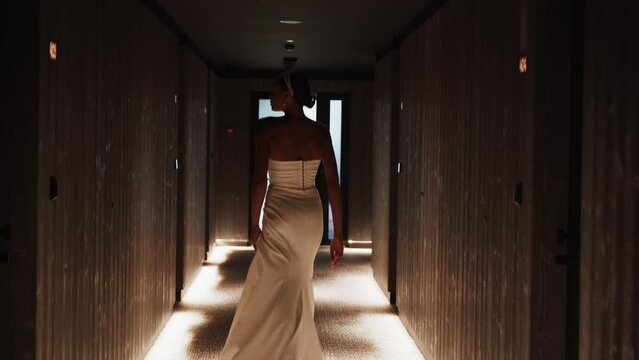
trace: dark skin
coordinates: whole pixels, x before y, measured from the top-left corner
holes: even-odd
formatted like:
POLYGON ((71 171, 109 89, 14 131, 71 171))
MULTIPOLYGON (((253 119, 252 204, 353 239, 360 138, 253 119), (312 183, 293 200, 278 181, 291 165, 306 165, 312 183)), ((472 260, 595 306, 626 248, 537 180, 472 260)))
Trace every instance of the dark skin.
POLYGON ((271 106, 274 111, 284 111, 284 118, 271 118, 260 121, 256 131, 255 140, 255 169, 251 201, 251 223, 250 240, 255 249, 260 232, 259 219, 261 208, 267 187, 268 158, 281 161, 310 160, 321 159, 327 186, 328 196, 332 211, 334 224, 334 237, 330 243, 330 268, 336 266, 343 254, 342 202, 339 187, 337 166, 329 130, 321 124, 309 119, 304 115, 302 105, 298 104, 289 91, 276 82, 271 93, 271 106))

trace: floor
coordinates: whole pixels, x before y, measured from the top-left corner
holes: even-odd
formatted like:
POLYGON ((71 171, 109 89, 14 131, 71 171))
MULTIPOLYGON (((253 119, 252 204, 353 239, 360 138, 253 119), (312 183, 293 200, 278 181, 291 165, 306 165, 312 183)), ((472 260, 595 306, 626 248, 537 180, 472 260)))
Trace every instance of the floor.
MULTIPOLYGON (((418 360, 423 358, 418 349, 374 280, 370 264, 371 250, 347 248, 339 266, 333 269, 328 268, 328 247, 322 246, 315 261, 314 290, 316 302, 315 319, 326 359, 397 359, 418 360)), ((230 246, 217 246, 211 259, 207 261, 147 355, 146 360, 175 359, 215 359, 224 343, 253 253, 252 247, 230 246)))

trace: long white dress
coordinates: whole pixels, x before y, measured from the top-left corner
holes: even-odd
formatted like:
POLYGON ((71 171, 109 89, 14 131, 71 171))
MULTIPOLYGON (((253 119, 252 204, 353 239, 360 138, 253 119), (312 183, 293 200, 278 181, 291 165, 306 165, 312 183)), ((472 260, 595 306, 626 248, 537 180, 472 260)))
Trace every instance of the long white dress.
POLYGON ((315 177, 321 160, 274 161, 269 159, 268 169, 270 182, 266 196, 261 236, 257 244, 257 250, 248 271, 246 280, 226 342, 219 359, 224 360, 307 360, 324 359, 314 320, 314 299, 312 281, 314 260, 320 245, 323 233, 323 216, 321 200, 315 185, 315 177))

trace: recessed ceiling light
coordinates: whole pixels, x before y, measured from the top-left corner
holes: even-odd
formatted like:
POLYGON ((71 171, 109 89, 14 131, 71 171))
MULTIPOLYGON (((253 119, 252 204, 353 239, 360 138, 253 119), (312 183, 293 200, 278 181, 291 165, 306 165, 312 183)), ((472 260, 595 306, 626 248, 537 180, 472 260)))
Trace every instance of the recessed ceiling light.
POLYGON ((284 49, 285 47, 286 51, 293 51, 295 44, 293 40, 286 40, 285 44, 284 45, 284 49))
POLYGON ((302 23, 302 21, 298 20, 280 20, 280 23, 283 24, 293 25, 297 25, 302 23))

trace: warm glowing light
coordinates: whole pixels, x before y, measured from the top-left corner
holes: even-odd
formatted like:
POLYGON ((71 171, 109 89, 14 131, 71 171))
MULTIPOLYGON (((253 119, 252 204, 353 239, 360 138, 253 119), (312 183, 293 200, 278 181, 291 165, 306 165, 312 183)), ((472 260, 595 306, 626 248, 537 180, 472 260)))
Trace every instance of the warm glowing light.
POLYGON ((228 259, 228 255, 231 247, 218 247, 216 246, 213 251, 211 251, 209 256, 206 262, 215 265, 219 265, 223 263, 228 259))
POLYGON ((403 110, 404 108, 404 104, 402 100, 400 103, 400 110, 403 110))
POLYGON ((527 71, 527 57, 525 56, 521 56, 519 60, 519 72, 522 73, 526 73, 527 71))
POLYGON ((57 44, 54 42, 50 42, 49 45, 49 49, 50 59, 55 61, 56 59, 57 61, 57 44))
POLYGON ((174 103, 177 103, 178 101, 178 96, 176 93, 174 96, 174 103))
POLYGON ((188 350, 194 335, 193 330, 205 322, 206 318, 202 312, 188 311, 182 312, 174 312, 170 319, 152 347, 146 355, 146 359, 166 359, 168 354, 172 355, 172 358, 176 358, 187 359, 189 354, 188 350))
POLYGON ((230 247, 217 247, 211 252, 210 257, 203 265, 200 271, 190 285, 176 309, 146 356, 146 360, 173 359, 188 359, 190 354, 189 349, 194 339, 195 331, 210 322, 211 318, 206 316, 206 309, 213 308, 231 307, 236 303, 239 296, 239 289, 235 286, 223 286, 224 277, 219 270, 219 265, 224 264, 233 252, 248 251, 245 247, 230 247))
MULTIPOLYGON (((249 243, 247 239, 227 239, 220 238, 216 239, 216 245, 227 246, 236 246, 238 247, 245 246, 249 243)), ((226 130, 227 133, 231 134, 233 133, 233 129, 231 128, 226 130)))
POLYGON ((348 243, 359 244, 370 244, 373 242, 369 240, 348 240, 348 243))
POLYGON ((281 25, 282 24, 293 25, 298 25, 302 23, 302 21, 298 20, 286 19, 288 20, 280 20, 281 25))
MULTIPOLYGON (((374 279, 370 263, 371 249, 346 248, 340 265, 334 268, 328 266, 329 246, 321 245, 314 268, 313 289, 317 314, 334 317, 348 309, 348 318, 336 318, 337 325, 328 329, 318 328, 321 339, 329 332, 358 333, 357 341, 365 340, 370 345, 371 359, 423 359, 417 347, 374 279)), ((196 354, 201 358, 215 358, 222 344, 212 346, 208 341, 223 339, 226 334, 219 330, 224 321, 230 321, 244 284, 242 274, 250 263, 251 258, 246 252, 255 252, 251 246, 216 246, 183 297, 181 303, 177 304, 171 317, 146 356, 146 360, 191 359, 196 354)), ((340 359, 340 353, 329 347, 325 354, 327 359, 340 359)))
MULTIPOLYGON (((316 314, 342 307, 352 310, 348 315, 354 317, 348 321, 348 334, 356 333, 361 338, 375 344, 375 356, 364 357, 368 359, 424 359, 405 328, 391 307, 388 300, 375 281, 370 264, 371 249, 360 249, 346 248, 341 264, 334 268, 316 267, 316 275, 314 279, 314 292, 316 303, 316 314), (333 272, 333 276, 325 275, 333 272)), ((332 350, 328 349, 326 355, 326 359, 340 359, 332 350)), ((321 247, 318 257, 328 257, 328 248, 321 247)), ((342 327, 344 319, 337 319, 342 327)))

